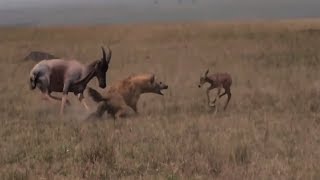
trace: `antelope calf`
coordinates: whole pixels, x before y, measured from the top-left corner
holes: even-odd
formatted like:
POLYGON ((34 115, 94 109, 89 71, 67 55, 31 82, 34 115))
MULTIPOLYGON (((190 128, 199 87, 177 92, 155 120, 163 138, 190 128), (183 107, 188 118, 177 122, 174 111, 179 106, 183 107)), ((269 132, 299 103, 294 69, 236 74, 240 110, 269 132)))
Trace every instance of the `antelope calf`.
MULTIPOLYGON (((210 103, 210 99, 209 92, 214 89, 217 88, 218 90, 217 94, 213 102, 214 104, 223 96, 227 94, 228 98, 224 107, 224 111, 226 109, 229 102, 231 98, 231 90, 230 88, 232 83, 232 79, 229 73, 215 73, 208 76, 209 70, 209 68, 205 73, 203 77, 200 77, 200 82, 198 86, 200 88, 201 88, 203 84, 208 83, 210 84, 206 91, 208 103, 208 106, 211 107, 210 103), (220 94, 222 87, 225 91, 225 92, 221 94, 220 94)), ((217 112, 217 107, 216 110, 217 112)))

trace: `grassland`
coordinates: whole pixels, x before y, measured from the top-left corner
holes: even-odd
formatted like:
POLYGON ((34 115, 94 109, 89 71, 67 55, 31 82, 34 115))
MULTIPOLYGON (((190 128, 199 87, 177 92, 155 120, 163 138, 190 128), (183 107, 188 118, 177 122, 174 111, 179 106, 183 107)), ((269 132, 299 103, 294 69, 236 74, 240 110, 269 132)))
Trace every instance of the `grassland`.
MULTIPOLYGON (((320 59, 320 20, 298 20, 296 21, 220 23, 166 24, 124 25, 82 27, 20 28, 0 28, 0 49, 0 109, 1 115, 0 138, 0 179, 203 179, 320 179, 320 59), (170 86, 163 97, 156 95, 144 95, 138 105, 140 116, 114 122, 106 115, 103 121, 87 122, 82 121, 88 114, 72 94, 68 95, 73 104, 67 111, 67 115, 62 120, 58 115, 60 103, 51 104, 41 100, 39 92, 30 90, 28 84, 28 74, 34 63, 22 61, 23 57, 31 50, 41 50, 50 52, 58 56, 76 58, 85 64, 100 57, 100 46, 109 44, 113 51, 112 61, 107 75, 108 83, 113 83, 133 73, 146 72, 153 72, 170 86), (206 106, 205 89, 198 89, 199 76, 208 68, 211 72, 226 71, 233 75, 232 96, 227 112, 221 111, 215 116, 206 106)), ((95 79, 88 85, 99 89, 95 79)), ((89 99, 90 106, 94 109, 95 103, 89 99)))

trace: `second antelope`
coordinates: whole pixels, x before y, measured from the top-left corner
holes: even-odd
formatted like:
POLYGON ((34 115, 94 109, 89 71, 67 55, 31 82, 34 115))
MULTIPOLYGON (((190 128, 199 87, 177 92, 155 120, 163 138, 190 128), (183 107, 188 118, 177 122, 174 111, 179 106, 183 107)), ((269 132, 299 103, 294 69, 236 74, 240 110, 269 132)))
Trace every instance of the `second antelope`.
MULTIPOLYGON (((201 88, 203 84, 208 83, 211 85, 206 90, 208 105, 209 106, 211 107, 210 102, 211 104, 210 99, 209 92, 214 89, 217 88, 218 90, 217 94, 213 102, 214 104, 223 96, 227 94, 228 98, 224 107, 224 111, 226 109, 231 98, 231 90, 230 88, 232 83, 232 79, 229 73, 215 73, 208 76, 209 70, 209 68, 205 73, 203 77, 200 77, 200 82, 198 86, 200 88, 201 88), (222 87, 225 91, 225 92, 221 94, 220 94, 222 87)), ((215 111, 216 113, 217 111, 217 106, 215 111)))
POLYGON ((55 59, 48 61, 41 61, 33 67, 30 73, 30 85, 31 89, 39 88, 44 96, 45 99, 50 100, 52 99, 62 101, 61 103, 60 114, 63 114, 64 107, 65 103, 68 103, 67 98, 68 92, 72 92, 76 95, 78 95, 79 100, 85 107, 88 111, 89 108, 85 102, 84 99, 83 93, 88 83, 93 77, 97 77, 99 84, 101 88, 106 88, 106 74, 111 57, 111 51, 108 47, 108 55, 106 55, 105 51, 102 46, 103 57, 101 59, 97 60, 86 66, 76 60, 55 59), (62 92, 63 94, 62 98, 53 96, 50 94, 53 92, 62 92))

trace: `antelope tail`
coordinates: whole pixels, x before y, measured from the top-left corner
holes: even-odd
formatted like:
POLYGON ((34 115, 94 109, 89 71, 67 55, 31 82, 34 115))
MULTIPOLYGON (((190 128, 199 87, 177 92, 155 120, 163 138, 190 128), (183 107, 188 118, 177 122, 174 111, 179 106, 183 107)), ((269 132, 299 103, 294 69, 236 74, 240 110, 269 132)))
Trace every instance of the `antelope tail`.
POLYGON ((99 92, 94 89, 90 87, 88 87, 88 92, 89 96, 91 96, 94 101, 97 102, 106 101, 107 99, 102 96, 99 92))

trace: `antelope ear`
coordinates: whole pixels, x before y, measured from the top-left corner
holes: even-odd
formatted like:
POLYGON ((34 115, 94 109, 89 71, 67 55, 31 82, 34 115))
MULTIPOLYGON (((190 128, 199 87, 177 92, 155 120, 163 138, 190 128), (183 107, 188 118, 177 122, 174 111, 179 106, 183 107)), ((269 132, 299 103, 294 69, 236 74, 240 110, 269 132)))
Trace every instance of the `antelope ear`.
POLYGON ((150 81, 152 85, 153 84, 155 80, 155 75, 154 74, 150 77, 150 81))
POLYGON ((209 72, 209 69, 207 69, 206 73, 205 71, 205 76, 207 76, 209 72))

